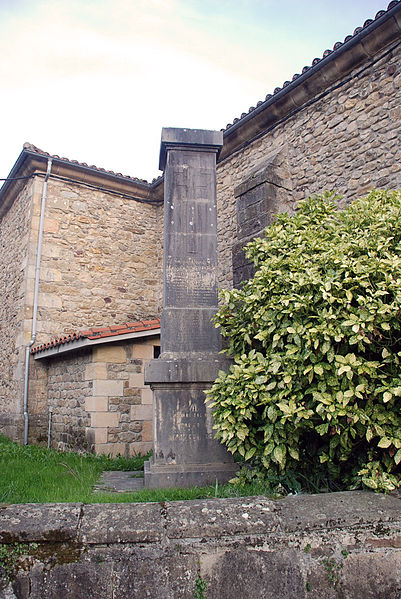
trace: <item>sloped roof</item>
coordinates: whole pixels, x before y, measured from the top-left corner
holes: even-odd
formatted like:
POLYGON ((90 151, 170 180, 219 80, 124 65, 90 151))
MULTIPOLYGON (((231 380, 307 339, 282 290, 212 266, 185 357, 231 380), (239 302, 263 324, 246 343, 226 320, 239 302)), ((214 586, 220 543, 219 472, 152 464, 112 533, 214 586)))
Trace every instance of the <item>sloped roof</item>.
POLYGON ((343 42, 337 42, 331 50, 326 50, 321 58, 315 58, 310 66, 304 67, 301 73, 293 76, 291 81, 284 82, 283 86, 275 88, 273 94, 269 94, 255 106, 250 107, 247 113, 243 113, 223 130, 224 143, 220 154, 219 163, 267 133, 279 124, 317 100, 320 96, 334 90, 336 86, 345 84, 352 74, 358 75, 357 68, 363 69, 368 65, 372 66, 387 54, 394 52, 401 42, 401 0, 393 0, 388 6, 387 10, 379 11, 374 19, 365 21, 364 25, 355 29, 353 35, 347 36, 343 42))
MULTIPOLYGON (((132 322, 119 325, 112 325, 104 327, 75 331, 69 334, 57 337, 46 343, 39 344, 31 348, 31 354, 39 354, 46 351, 46 355, 51 355, 48 350, 52 350, 66 346, 68 351, 89 345, 95 345, 97 341, 115 341, 132 337, 140 337, 143 333, 153 332, 157 334, 160 328, 160 318, 157 319, 132 322), (92 341, 91 342, 81 343, 86 340, 92 341)), ((53 354, 58 352, 50 352, 53 354)))
MULTIPOLYGON (((150 184, 147 180, 129 176, 99 167, 95 165, 89 165, 86 163, 64 157, 60 157, 59 155, 52 155, 47 152, 42 150, 29 142, 25 142, 23 146, 24 150, 38 154, 45 157, 50 157, 54 159, 59 160, 78 166, 84 167, 103 173, 118 177, 141 184, 150 185, 150 184)), ((152 184, 162 178, 158 177, 153 179, 152 184)))
POLYGON ((264 100, 257 102, 256 106, 251 106, 246 113, 242 113, 240 117, 234 119, 232 123, 227 124, 223 131, 228 131, 235 125, 245 118, 249 114, 255 111, 259 107, 263 105, 289 85, 305 74, 309 72, 312 68, 316 66, 333 53, 337 53, 344 45, 356 39, 359 34, 365 30, 367 31, 372 24, 377 25, 379 20, 397 6, 401 4, 400 0, 392 0, 388 6, 387 10, 380 10, 373 19, 367 19, 364 23, 362 27, 357 27, 351 35, 346 36, 343 42, 337 40, 332 49, 326 49, 321 58, 318 57, 314 58, 310 66, 304 66, 301 72, 293 75, 291 81, 288 80, 283 83, 282 87, 276 87, 273 92, 273 94, 267 94, 264 100))

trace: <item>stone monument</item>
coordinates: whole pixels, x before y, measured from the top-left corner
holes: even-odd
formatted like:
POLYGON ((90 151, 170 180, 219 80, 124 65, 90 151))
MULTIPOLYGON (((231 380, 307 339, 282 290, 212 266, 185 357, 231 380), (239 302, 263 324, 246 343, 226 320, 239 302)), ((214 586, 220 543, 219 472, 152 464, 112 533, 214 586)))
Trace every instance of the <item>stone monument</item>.
POLYGON ((165 172, 164 193, 164 292, 161 331, 161 356, 151 361, 145 369, 145 381, 153 389, 153 457, 145 466, 145 487, 164 487, 214 484, 216 480, 226 482, 234 475, 236 468, 231 455, 214 439, 213 422, 210 410, 205 404, 204 390, 210 386, 220 371, 228 369, 230 361, 220 353, 221 339, 211 320, 217 309, 217 258, 216 157, 222 145, 222 133, 216 131, 162 128, 160 167, 165 172))

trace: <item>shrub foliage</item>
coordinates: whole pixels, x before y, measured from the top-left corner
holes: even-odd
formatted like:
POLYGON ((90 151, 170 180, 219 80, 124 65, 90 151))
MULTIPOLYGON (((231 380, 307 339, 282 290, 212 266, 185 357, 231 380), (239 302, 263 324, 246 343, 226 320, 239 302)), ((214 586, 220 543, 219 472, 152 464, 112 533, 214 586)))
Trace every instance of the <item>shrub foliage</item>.
POLYGON ((214 413, 216 435, 232 453, 239 454, 259 471, 274 475, 297 471, 300 476, 309 477, 318 471, 342 488, 354 488, 362 484, 380 490, 392 490, 401 483, 401 339, 400 334, 401 304, 401 193, 378 190, 355 202, 342 212, 338 210, 330 193, 301 202, 295 215, 281 214, 266 231, 264 239, 256 239, 247 246, 246 255, 255 263, 256 275, 241 288, 221 293, 223 304, 216 317, 216 324, 228 340, 228 353, 234 357, 234 363, 228 373, 221 372, 208 394, 214 413))

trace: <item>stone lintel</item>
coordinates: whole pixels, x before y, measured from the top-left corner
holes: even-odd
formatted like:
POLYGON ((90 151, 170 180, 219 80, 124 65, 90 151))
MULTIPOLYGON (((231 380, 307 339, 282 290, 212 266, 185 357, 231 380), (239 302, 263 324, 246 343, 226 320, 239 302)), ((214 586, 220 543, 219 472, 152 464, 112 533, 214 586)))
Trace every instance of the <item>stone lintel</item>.
POLYGON ((160 152, 159 165, 159 170, 164 170, 166 163, 167 150, 174 149, 190 150, 214 152, 217 153, 216 160, 223 144, 223 132, 218 131, 194 129, 172 128, 163 128, 162 131, 160 152))

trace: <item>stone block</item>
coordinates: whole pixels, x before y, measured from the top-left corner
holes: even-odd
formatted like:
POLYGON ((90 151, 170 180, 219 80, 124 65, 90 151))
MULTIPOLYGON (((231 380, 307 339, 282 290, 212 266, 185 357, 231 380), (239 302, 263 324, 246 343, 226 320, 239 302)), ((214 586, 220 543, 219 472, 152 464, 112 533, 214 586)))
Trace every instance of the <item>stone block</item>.
POLYGON ((117 427, 119 423, 119 419, 120 417, 119 413, 113 412, 91 412, 91 426, 95 428, 112 427, 117 427))
POLYGON ((142 429, 142 441, 145 442, 152 442, 153 440, 153 425, 152 421, 144 421, 142 429))
POLYGON ((87 561, 78 563, 78 555, 72 554, 71 559, 74 557, 72 563, 57 563, 57 554, 55 558, 55 562, 49 570, 40 571, 38 567, 31 578, 31 582, 28 596, 43 599, 86 599, 89 597, 92 599, 111 599, 113 595, 113 589, 112 564, 104 563, 95 565, 87 561))
POLYGON ((85 370, 85 380, 91 380, 98 379, 102 380, 107 379, 107 368, 105 362, 93 362, 95 363, 90 363, 86 365, 85 370))
POLYGON ((129 377, 129 386, 133 388, 141 388, 145 387, 144 378, 143 373, 134 373, 136 374, 131 374, 129 377))
POLYGON ((125 443, 111 442, 109 438, 107 443, 95 444, 95 450, 96 454, 101 455, 110 455, 113 457, 120 455, 124 456, 127 455, 127 446, 125 443))
POLYGON ((144 404, 153 404, 153 393, 151 389, 150 388, 146 388, 141 390, 141 403, 144 404))
POLYGON ((85 400, 85 411, 90 412, 104 412, 108 411, 108 403, 109 399, 106 397, 97 396, 95 397, 87 397, 85 400))
POLYGON ((93 434, 92 438, 92 442, 96 444, 96 445, 101 444, 107 443, 108 439, 108 429, 106 428, 96 428, 92 429, 93 434))
POLYGON ((125 347, 121 345, 108 344, 104 344, 94 348, 93 353, 93 362, 120 363, 126 363, 126 354, 125 347))
POLYGON ((136 359, 152 360, 153 356, 153 345, 149 345, 144 343, 134 343, 132 347, 132 357, 136 359))
POLYGON ((385 510, 387 520, 398 519, 400 514, 400 503, 398 498, 355 490, 352 495, 348 492, 343 492, 315 495, 305 495, 302 502, 294 502, 294 497, 287 497, 285 501, 278 504, 279 515, 282 520, 280 526, 284 532, 290 533, 301 528, 311 530, 319 530, 329 522, 331 526, 356 526, 362 522, 367 523, 373 521, 379 513, 385 510), (349 509, 349 501, 352 496, 352 510, 349 509), (296 512, 293 510, 296 504, 296 512))
POLYGON ((105 506, 101 504, 84 505, 79 535, 79 540, 85 544, 106 543, 137 543, 160 542, 164 533, 162 516, 159 504, 137 504, 133 508, 132 504, 109 504, 105 506))
POLYGON ((0 543, 27 542, 35 542, 44 541, 58 543, 70 540, 74 540, 76 536, 82 504, 76 503, 68 504, 25 504, 23 509, 18 505, 10 505, 1 508, 0 543))
MULTIPOLYGON (((200 500, 188 502, 184 501, 174 503, 174 509, 168 509, 167 516, 166 534, 169 539, 179 539, 187 536, 194 537, 213 538, 215 539, 235 534, 244 535, 266 534, 276 530, 279 523, 276 505, 274 501, 261 497, 243 497, 230 499, 228 502, 217 499, 200 500)), ((167 504, 168 508, 173 504, 167 504)))
POLYGON ((93 396, 123 396, 123 380, 95 380, 93 383, 93 396))
MULTIPOLYGON (((302 569, 302 555, 294 549, 282 549, 276 552, 266 551, 255 551, 242 546, 237 549, 232 549, 214 559, 211 569, 205 558, 205 566, 201 563, 201 570, 213 591, 213 596, 222 599, 233 599, 232 588, 235 587, 235 595, 242 598, 253 599, 261 598, 268 599, 275 599, 279 597, 283 599, 307 599, 308 595, 305 586, 304 573, 302 569), (250 575, 251 572, 258 572, 257 576, 250 575)), ((320 597, 332 595, 321 593, 320 597)))
POLYGON ((131 407, 131 419, 134 420, 152 420, 153 406, 148 404, 144 404, 146 405, 135 405, 131 407))
MULTIPOLYGON (((195 553, 182 552, 175 548, 162 551, 158 548, 154 547, 152 551, 144 552, 136 552, 122 559, 116 560, 114 573, 115 577, 114 596, 119 599, 145 598, 158 599, 191 599, 196 596, 194 592, 198 570, 198 557, 195 553), (163 568, 159 567, 162 562, 163 568)), ((214 598, 209 593, 209 586, 206 597, 214 598)))

